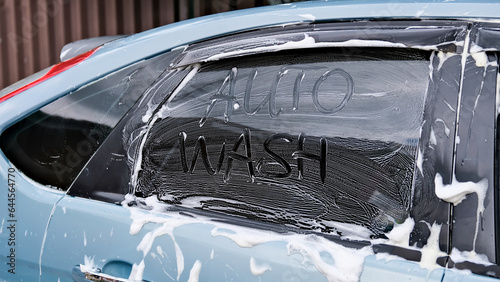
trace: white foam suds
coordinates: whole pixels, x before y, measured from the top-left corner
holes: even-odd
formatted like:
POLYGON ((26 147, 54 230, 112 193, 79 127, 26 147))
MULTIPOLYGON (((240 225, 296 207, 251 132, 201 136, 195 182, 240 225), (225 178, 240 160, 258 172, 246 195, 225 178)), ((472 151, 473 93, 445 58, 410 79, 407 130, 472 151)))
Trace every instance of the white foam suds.
MULTIPOLYGON (((142 140, 140 145, 138 149, 138 154, 136 158, 135 157, 136 162, 134 165, 133 173, 131 179, 133 187, 136 187, 138 175, 141 169, 142 161, 142 153, 147 137, 152 126, 158 119, 163 117, 165 117, 161 115, 165 113, 164 105, 157 114, 151 120, 146 127, 141 133, 144 132, 141 136, 142 140)), ((174 91, 170 97, 172 100, 182 89, 195 75, 198 71, 201 66, 199 64, 195 64, 192 69, 186 76, 180 84, 174 91)), ((148 114, 142 118, 144 120, 149 120, 148 114)), ((166 102, 165 105, 169 105, 166 102)))
POLYGON ((388 262, 394 260, 401 260, 402 258, 398 256, 389 254, 387 253, 377 253, 375 256, 377 260, 385 260, 383 261, 388 262))
MULTIPOLYGON (((169 97, 169 101, 175 98, 176 96, 187 84, 198 72, 202 65, 198 64, 194 64, 192 69, 185 77, 179 85, 169 97)), ((168 114, 170 109, 166 106, 169 105, 168 100, 162 107, 157 114, 159 118, 164 118, 169 115, 168 114)))
POLYGON ((386 96, 390 93, 394 92, 396 91, 392 91, 388 92, 380 92, 364 93, 356 93, 357 96, 366 96, 375 97, 379 98, 377 97, 382 97, 386 96))
POLYGON ((366 240, 366 238, 369 238, 372 233, 369 229, 363 226, 352 224, 337 222, 329 221, 325 221, 321 223, 326 226, 331 227, 335 229, 342 234, 343 237, 355 240, 366 240))
POLYGON ((466 261, 487 266, 492 265, 493 265, 493 263, 489 261, 486 255, 482 254, 478 254, 474 251, 464 251, 460 252, 457 248, 453 248, 449 258, 455 263, 467 262, 466 261))
POLYGON ((435 192, 437 197, 447 202, 452 203, 456 206, 465 199, 468 194, 475 193, 478 195, 478 209, 480 212, 484 211, 484 207, 483 203, 487 188, 488 188, 488 183, 487 179, 483 179, 477 183, 471 182, 458 182, 454 176, 452 183, 444 186, 442 177, 440 174, 436 174, 435 181, 435 192))
POLYGON ((436 174, 435 181, 435 190, 436 196, 444 201, 455 204, 455 206, 459 204, 465 199, 467 195, 472 193, 476 193, 477 197, 476 225, 476 227, 473 246, 473 250, 475 250, 477 236, 480 222, 480 218, 484 210, 484 201, 488 187, 488 179, 483 179, 476 183, 470 181, 468 182, 458 182, 454 174, 453 179, 451 184, 445 185, 443 183, 443 179, 440 174, 436 174))
POLYGON ((318 270, 330 281, 338 281, 343 282, 354 281, 358 281, 366 256, 373 255, 373 251, 370 245, 361 249, 353 249, 345 247, 320 236, 311 235, 299 236, 295 235, 290 238, 291 239, 287 245, 289 255, 296 254, 301 254, 304 259, 303 264, 310 260, 318 270), (335 263, 331 264, 323 259, 321 255, 323 253, 329 254, 335 263))
POLYGON ((438 53, 437 51, 437 56, 439 59, 439 64, 437 68, 439 70, 440 70, 446 60, 454 56, 458 55, 459 54, 449 52, 445 52, 439 51, 438 53))
MULTIPOLYGON (((165 235, 171 237, 175 250, 177 269, 177 280, 179 280, 184 268, 184 257, 173 233, 175 228, 190 224, 200 224, 213 226, 209 234, 214 237, 224 237, 244 248, 252 248, 269 242, 284 242, 286 247, 285 251, 290 256, 299 254, 300 262, 304 267, 313 266, 330 281, 358 281, 366 256, 373 255, 372 247, 368 246, 360 249, 353 249, 334 242, 324 237, 313 234, 280 234, 268 231, 232 225, 220 222, 215 222, 208 218, 201 216, 186 216, 167 210, 168 205, 160 202, 153 196, 143 200, 151 210, 144 210, 124 204, 130 211, 132 220, 130 234, 138 234, 145 224, 153 223, 157 226, 145 234, 137 248, 145 257, 150 251, 156 238, 165 235)), ((430 271, 440 267, 436 262, 437 258, 447 255, 439 249, 439 236, 441 225, 434 223, 432 226, 428 224, 431 234, 425 246, 421 249, 414 247, 409 247, 409 235, 413 228, 415 223, 412 218, 407 218, 404 223, 395 225, 392 231, 387 234, 388 241, 382 239, 372 240, 372 244, 379 243, 387 243, 401 247, 418 249, 422 255, 419 266, 430 271)), ((252 274, 258 276, 272 270, 272 266, 266 261, 257 260, 251 256, 249 268, 252 274)), ((487 263, 486 258, 471 252, 461 252, 455 251, 454 254, 456 262, 467 261, 487 263)), ((141 280, 145 267, 144 259, 138 264, 134 264, 130 279, 141 280)), ((195 263, 190 272, 190 281, 198 281, 201 270, 201 257, 199 263, 195 263)), ((437 174, 436 183, 441 182, 441 186, 436 185, 438 190, 447 189, 454 185, 461 187, 464 183, 442 185, 442 178, 437 174)), ((377 254, 376 258, 385 260, 402 259, 402 258, 387 254, 377 254)), ((156 250, 160 257, 165 255, 161 247, 157 245, 156 250)), ((211 249, 209 257, 213 260, 215 250, 211 249)), ((482 183, 472 185, 482 187, 482 183)), ((471 189, 478 192, 482 189, 471 189)), ((467 187, 472 186, 468 182, 467 187)))
POLYGON ((311 21, 315 21, 316 19, 316 17, 310 14, 301 14, 297 15, 303 18, 311 21))
POLYGON ((53 205, 53 206, 46 225, 43 237, 42 242, 39 259, 39 278, 40 282, 42 278, 42 261, 43 253, 45 245, 48 232, 49 224, 54 213, 56 209, 58 201, 53 205))
POLYGON ((433 270, 440 267, 436 262, 437 258, 442 257, 447 255, 446 253, 441 251, 439 247, 439 236, 441 228, 440 224, 435 223, 431 226, 429 226, 431 233, 427 240, 427 244, 420 249, 421 255, 420 267, 429 271, 429 274, 433 270))
MULTIPOLYGON (((467 59, 469 55, 470 49, 470 30, 467 30, 466 36, 464 42, 464 49, 461 55, 461 74, 459 84, 458 102, 462 101, 463 88, 465 76, 465 70, 467 59)), ((461 107, 457 107, 455 121, 454 125, 455 127, 459 125, 461 107)), ((453 150, 453 152, 457 152, 457 145, 459 145, 455 142, 453 150)), ((458 130, 455 130, 455 135, 454 133, 455 141, 458 135, 458 130)), ((456 162, 456 158, 453 158, 453 166, 451 167, 455 167, 456 162)))
POLYGON ((250 49, 242 49, 235 51, 217 54, 205 59, 203 62, 214 61, 229 57, 233 57, 248 54, 264 52, 274 52, 284 50, 329 47, 399 47, 403 48, 408 47, 401 43, 395 43, 387 41, 373 40, 367 40, 353 39, 341 42, 325 42, 317 43, 314 38, 309 36, 308 34, 304 34, 304 39, 299 41, 291 41, 278 45, 257 47, 250 49))
POLYGON ((488 58, 486 54, 486 52, 480 52, 476 53, 471 53, 471 55, 475 61, 477 67, 485 67, 488 63, 488 58))
POLYGON ((453 106, 449 104, 446 100, 443 100, 443 103, 445 103, 445 105, 449 108, 451 112, 455 113, 456 111, 453 107, 453 106))
POLYGON ((250 229, 244 231, 246 232, 235 232, 239 230, 232 228, 228 229, 226 225, 223 227, 215 227, 211 232, 212 237, 221 236, 225 237, 235 242, 239 246, 245 248, 251 248, 264 243, 275 241, 282 241, 283 235, 275 233, 269 232, 264 232, 260 230, 254 229, 256 230, 250 229))
POLYGON ((450 136, 451 129, 450 131, 450 129, 446 124, 443 119, 437 118, 435 121, 435 123, 442 123, 444 127, 444 131, 446 135, 449 139, 450 136))
POLYGON ((424 14, 426 9, 427 9, 428 5, 426 6, 422 9, 416 12, 415 17, 418 18, 419 18, 424 14))
POLYGON ((132 266, 132 269, 128 279, 134 281, 140 281, 144 280, 142 279, 145 266, 144 260, 142 260, 138 265, 134 263, 132 266))
POLYGON ((423 155, 420 149, 419 148, 417 155, 416 163, 417 167, 422 175, 423 175, 423 155))
POLYGON ((188 45, 183 45, 176 47, 171 50, 172 51, 180 51, 178 50, 183 51, 184 51, 190 46, 188 45))
POLYGON ((167 257, 165 256, 169 257, 167 255, 162 249, 160 245, 158 245, 156 249, 157 253, 163 258, 167 257))
POLYGON ((432 127, 431 129, 430 136, 429 140, 430 144, 435 146, 436 144, 437 146, 437 139, 434 131, 432 127))
POLYGON ((191 270, 190 269, 190 273, 189 277, 188 282, 197 282, 199 281, 199 277, 201 270, 202 263, 198 260, 194 263, 194 264, 191 270))
MULTIPOLYGON (((302 265, 313 265, 330 281, 357 281, 361 272, 363 263, 366 256, 374 254, 370 246, 359 249, 349 248, 331 241, 321 236, 311 234, 307 235, 301 234, 280 234, 268 231, 260 230, 211 221, 210 218, 184 216, 174 212, 165 211, 166 205, 157 201, 155 197, 149 197, 145 201, 148 206, 152 207, 152 210, 146 211, 125 205, 130 210, 132 221, 130 229, 130 234, 137 234, 146 223, 155 223, 157 227, 145 234, 136 250, 143 252, 144 258, 149 252, 156 237, 165 235, 170 236, 174 245, 177 260, 177 280, 179 280, 184 268, 184 257, 173 233, 175 228, 190 224, 206 224, 214 226, 210 233, 213 237, 221 236, 231 240, 241 247, 250 248, 266 243, 275 242, 286 242, 286 251, 289 255, 300 254, 303 260, 302 265), (325 252, 335 261, 333 265, 322 257, 325 252)), ((131 279, 141 280, 145 265, 143 259, 140 264, 134 264, 131 279)), ((264 268, 270 271, 272 267, 267 268, 264 261, 250 265, 252 273, 265 273, 264 268)), ((214 257, 211 251, 210 258, 214 257)))
POLYGON ((500 112, 500 74, 497 74, 496 85, 496 104, 497 114, 499 114, 500 112))
POLYGON ((409 238, 411 231, 412 231, 415 224, 413 218, 407 218, 404 223, 400 224, 395 224, 394 228, 388 233, 386 235, 389 240, 391 244, 398 246, 405 247, 405 248, 409 246, 409 238))
POLYGON ((250 259, 250 269, 251 271, 254 276, 258 276, 266 272, 266 271, 270 271, 273 269, 267 264, 258 264, 252 256, 250 259))
POLYGON ((80 264, 80 268, 81 272, 90 272, 98 270, 94 262, 94 257, 92 257, 85 255, 84 258, 84 265, 80 264))

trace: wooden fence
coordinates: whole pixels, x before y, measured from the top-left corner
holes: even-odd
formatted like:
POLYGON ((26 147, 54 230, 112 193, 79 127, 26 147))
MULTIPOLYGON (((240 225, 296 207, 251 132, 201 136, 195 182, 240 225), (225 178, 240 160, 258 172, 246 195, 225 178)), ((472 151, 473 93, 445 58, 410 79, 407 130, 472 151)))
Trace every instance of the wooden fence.
POLYGON ((99 36, 135 33, 177 21, 209 14, 245 8, 267 5, 277 0, 265 0, 0 0, 0 89, 38 71, 58 62, 61 48, 66 44, 80 39, 99 36))

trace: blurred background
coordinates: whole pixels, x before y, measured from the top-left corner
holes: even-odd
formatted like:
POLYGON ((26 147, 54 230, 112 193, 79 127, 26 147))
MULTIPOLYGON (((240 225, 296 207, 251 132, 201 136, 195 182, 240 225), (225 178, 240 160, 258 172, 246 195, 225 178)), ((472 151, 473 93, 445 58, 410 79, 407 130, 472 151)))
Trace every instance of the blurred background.
POLYGON ((60 51, 65 44, 81 39, 100 36, 137 33, 146 30, 178 21, 210 14, 254 7, 297 2, 301 0, 0 0, 0 89, 5 87, 21 79, 60 61, 60 51))

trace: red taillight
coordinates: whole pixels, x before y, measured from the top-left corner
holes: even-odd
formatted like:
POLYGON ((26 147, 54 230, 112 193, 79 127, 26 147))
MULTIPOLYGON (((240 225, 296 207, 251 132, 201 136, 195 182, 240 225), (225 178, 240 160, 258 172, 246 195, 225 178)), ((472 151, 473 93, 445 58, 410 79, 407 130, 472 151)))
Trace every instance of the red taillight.
POLYGON ((87 52, 65 61, 53 66, 47 73, 38 79, 0 98, 0 103, 28 89, 56 75, 78 64, 93 55, 100 47, 91 50, 87 52))

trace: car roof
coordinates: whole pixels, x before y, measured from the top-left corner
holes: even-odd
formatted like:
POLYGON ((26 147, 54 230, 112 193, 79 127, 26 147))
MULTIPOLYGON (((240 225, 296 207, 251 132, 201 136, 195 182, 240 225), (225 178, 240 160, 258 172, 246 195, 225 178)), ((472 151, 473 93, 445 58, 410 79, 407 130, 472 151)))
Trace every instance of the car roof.
POLYGON ((98 53, 111 51, 125 47, 129 48, 138 44, 147 43, 145 53, 154 54, 173 48, 199 41, 224 35, 264 27, 312 22, 360 20, 379 19, 464 19, 492 21, 498 20, 500 24, 500 1, 456 1, 452 0, 436 1, 370 1, 366 0, 358 1, 313 1, 262 7, 235 11, 211 15, 179 22, 143 32, 109 44, 102 48, 98 53))
POLYGON ((438 2, 434 1, 413 1, 409 2, 393 1, 313 1, 255 8, 211 15, 174 23, 117 40, 104 45, 95 52, 93 56, 74 67, 10 99, 8 103, 0 103, 0 113, 13 113, 0 116, 0 126, 6 126, 13 123, 27 112, 31 112, 43 105, 96 79, 126 66, 169 50, 182 47, 192 43, 229 34, 266 27, 315 22, 384 19, 396 20, 401 19, 464 19, 500 22, 500 3, 495 1, 455 1, 451 0, 438 2), (26 94, 31 98, 26 100, 26 94))

